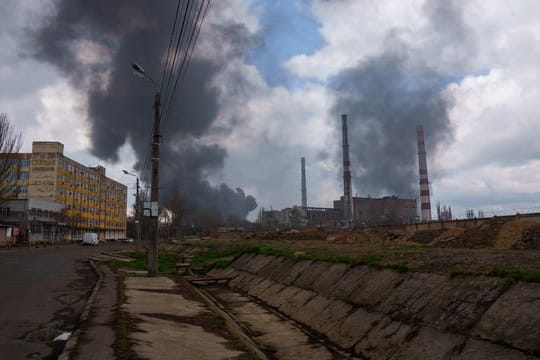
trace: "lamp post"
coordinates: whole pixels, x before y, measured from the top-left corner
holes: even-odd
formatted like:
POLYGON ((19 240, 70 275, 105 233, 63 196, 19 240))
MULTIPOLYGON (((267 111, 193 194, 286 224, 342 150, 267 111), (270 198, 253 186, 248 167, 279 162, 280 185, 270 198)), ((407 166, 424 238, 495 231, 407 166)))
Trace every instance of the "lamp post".
POLYGON ((136 233, 136 242, 137 246, 141 246, 141 215, 140 196, 139 189, 140 191, 139 178, 136 174, 126 171, 128 170, 123 170, 123 174, 130 175, 136 177, 136 202, 135 211, 136 233))
POLYGON ((151 187, 151 207, 150 212, 152 227, 152 242, 149 253, 148 276, 153 277, 157 276, 158 270, 158 238, 159 234, 158 229, 158 220, 159 184, 159 173, 160 143, 161 138, 160 133, 161 102, 160 99, 161 96, 159 88, 154 80, 146 74, 143 68, 137 64, 133 63, 132 66, 136 75, 144 79, 152 84, 155 91, 154 102, 154 114, 153 135, 151 156, 152 160, 151 187))

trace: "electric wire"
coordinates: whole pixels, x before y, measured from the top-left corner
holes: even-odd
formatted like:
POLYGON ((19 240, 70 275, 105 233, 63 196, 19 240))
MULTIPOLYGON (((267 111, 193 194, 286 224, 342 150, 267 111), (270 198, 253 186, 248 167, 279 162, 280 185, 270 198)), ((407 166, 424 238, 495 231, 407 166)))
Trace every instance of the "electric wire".
POLYGON ((178 88, 180 81, 184 77, 192 57, 193 52, 200 33, 202 24, 207 14, 210 3, 210 0, 202 0, 192 28, 189 35, 189 41, 182 60, 172 91, 169 95, 169 99, 167 103, 163 118, 163 129, 166 129, 167 123, 170 117, 171 112, 173 108, 173 105, 176 99, 175 94, 178 88))

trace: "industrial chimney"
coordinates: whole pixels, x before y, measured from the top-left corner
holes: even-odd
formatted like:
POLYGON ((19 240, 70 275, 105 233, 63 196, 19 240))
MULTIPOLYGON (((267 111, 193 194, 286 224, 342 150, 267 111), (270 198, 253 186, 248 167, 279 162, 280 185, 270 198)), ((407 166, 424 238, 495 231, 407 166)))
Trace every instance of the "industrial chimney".
POLYGON ((306 181, 305 162, 305 158, 301 156, 301 189, 302 203, 302 207, 307 207, 307 198, 306 181))
POLYGON ((431 221, 431 214, 430 195, 426 155, 423 126, 418 124, 417 129, 418 152, 419 170, 420 200, 421 202, 421 213, 422 221, 431 221))
POLYGON ((346 113, 341 115, 342 121, 343 151, 343 175, 344 187, 343 206, 343 210, 344 220, 349 221, 352 225, 354 212, 353 207, 352 191, 351 186, 351 175, 349 153, 348 135, 347 122, 347 117, 346 113))

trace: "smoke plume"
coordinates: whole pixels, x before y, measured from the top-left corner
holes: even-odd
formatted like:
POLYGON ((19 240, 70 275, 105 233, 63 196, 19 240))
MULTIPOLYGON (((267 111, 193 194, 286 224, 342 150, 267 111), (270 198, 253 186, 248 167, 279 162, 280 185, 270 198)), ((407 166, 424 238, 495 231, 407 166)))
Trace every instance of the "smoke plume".
MULTIPOLYGON (((338 94, 338 100, 332 111, 332 120, 339 126, 339 114, 347 112, 349 120, 349 137, 354 191, 364 195, 370 194, 375 196, 392 195, 414 198, 418 191, 418 178, 416 125, 424 124, 428 157, 428 172, 430 156, 438 145, 451 138, 452 132, 448 115, 451 99, 444 96, 444 88, 449 81, 445 72, 451 67, 455 68, 463 65, 456 63, 473 51, 470 39, 466 39, 467 32, 456 3, 444 2, 436 6, 431 4, 436 2, 427 2, 424 11, 431 23, 430 34, 431 43, 426 51, 432 53, 442 44, 463 44, 460 49, 452 45, 453 59, 440 58, 430 64, 423 60, 423 54, 400 40, 398 30, 394 29, 387 34, 383 51, 377 55, 367 58, 336 76, 333 85, 338 94), (448 68, 441 69, 442 64, 448 68)), ((439 54, 446 53, 439 48, 439 54)))
MULTIPOLYGON (((92 152, 103 160, 118 161, 118 149, 127 142, 131 144, 138 158, 137 169, 143 169, 147 164, 153 113, 153 89, 149 84, 133 76, 130 65, 135 62, 143 66, 146 72, 159 83, 167 50, 176 1, 118 0, 113 2, 105 0, 59 0, 53 15, 47 18, 32 35, 33 56, 54 65, 71 80, 72 85, 88 94, 88 119, 91 129, 92 152)), ((253 196, 246 196, 241 189, 233 190, 224 184, 213 188, 205 176, 223 168, 226 150, 204 140, 218 112, 217 92, 211 85, 211 81, 224 65, 224 58, 206 57, 196 52, 177 92, 171 119, 164 123, 161 156, 161 202, 166 204, 173 189, 180 187, 192 212, 203 216, 211 210, 211 216, 221 223, 233 219, 243 219, 257 206, 253 196)), ((242 24, 206 25, 214 26, 218 39, 203 39, 204 31, 198 42, 219 42, 216 46, 227 46, 230 55, 240 54, 249 42, 250 35, 242 24)))

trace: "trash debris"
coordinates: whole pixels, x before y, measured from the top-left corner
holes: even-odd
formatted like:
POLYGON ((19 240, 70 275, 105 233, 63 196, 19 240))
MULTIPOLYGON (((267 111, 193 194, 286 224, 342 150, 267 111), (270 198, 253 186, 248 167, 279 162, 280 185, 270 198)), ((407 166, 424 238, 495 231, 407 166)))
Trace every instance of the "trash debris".
POLYGON ((54 338, 53 342, 54 341, 67 341, 72 334, 72 332, 63 332, 63 333, 54 338))

